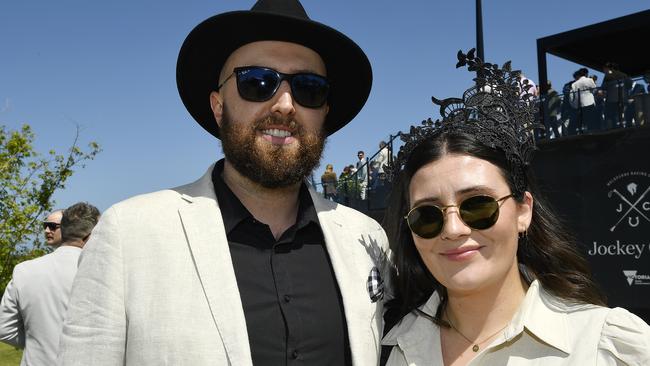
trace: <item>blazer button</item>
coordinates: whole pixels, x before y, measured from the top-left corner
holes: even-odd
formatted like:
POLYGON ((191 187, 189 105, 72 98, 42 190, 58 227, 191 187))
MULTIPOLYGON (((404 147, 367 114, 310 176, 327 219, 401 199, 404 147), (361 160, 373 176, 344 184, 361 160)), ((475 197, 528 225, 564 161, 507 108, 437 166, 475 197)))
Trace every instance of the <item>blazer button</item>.
POLYGON ((289 303, 291 300, 291 296, 289 295, 284 295, 284 299, 285 303, 289 303))
POLYGON ((299 352, 296 350, 294 350, 291 355, 291 356, 293 359, 297 359, 299 356, 299 352))

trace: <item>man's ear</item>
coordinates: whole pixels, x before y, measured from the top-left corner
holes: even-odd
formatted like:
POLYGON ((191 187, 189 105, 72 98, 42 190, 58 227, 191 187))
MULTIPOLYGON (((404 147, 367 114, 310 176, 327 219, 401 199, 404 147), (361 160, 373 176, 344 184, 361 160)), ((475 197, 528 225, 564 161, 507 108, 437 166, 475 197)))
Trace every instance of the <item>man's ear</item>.
POLYGON ((221 128, 222 119, 223 115, 223 98, 221 94, 217 91, 213 91, 210 95, 210 103, 212 111, 219 128, 221 128))

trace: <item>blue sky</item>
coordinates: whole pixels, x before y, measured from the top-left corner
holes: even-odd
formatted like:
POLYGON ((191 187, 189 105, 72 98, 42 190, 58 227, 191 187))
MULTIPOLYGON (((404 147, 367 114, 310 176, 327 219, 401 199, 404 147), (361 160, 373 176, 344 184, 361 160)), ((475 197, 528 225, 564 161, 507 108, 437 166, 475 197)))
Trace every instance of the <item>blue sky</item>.
MULTIPOLYGON (((73 141, 76 123, 82 127, 82 143, 97 141, 105 151, 70 179, 66 188, 55 195, 58 207, 66 207, 79 200, 89 201, 104 210, 114 203, 134 195, 187 183, 200 177, 210 164, 222 156, 219 142, 196 124, 184 108, 178 96, 175 81, 175 67, 178 50, 185 37, 194 26, 209 16, 226 11, 248 9, 254 1, 224 0, 151 1, 21 0, 0 2, 0 124, 16 130, 23 123, 31 124, 36 134, 36 148, 43 152, 52 149, 63 152, 73 141)), ((356 162, 356 151, 376 152, 379 140, 437 113, 429 100, 432 95, 442 98, 458 95, 471 84, 471 73, 454 69, 456 50, 474 47, 475 38, 473 1, 377 1, 303 0, 303 4, 311 18, 339 29, 358 43, 366 52, 373 66, 374 78, 372 93, 363 111, 349 125, 330 137, 318 174, 331 162, 338 173, 344 165, 356 162)), ((521 1, 483 1, 485 52, 487 61, 501 63, 507 60, 533 80, 537 80, 536 39, 649 8, 647 1, 521 1)), ((557 86, 567 81, 579 66, 549 55, 548 59, 549 77, 557 86)))

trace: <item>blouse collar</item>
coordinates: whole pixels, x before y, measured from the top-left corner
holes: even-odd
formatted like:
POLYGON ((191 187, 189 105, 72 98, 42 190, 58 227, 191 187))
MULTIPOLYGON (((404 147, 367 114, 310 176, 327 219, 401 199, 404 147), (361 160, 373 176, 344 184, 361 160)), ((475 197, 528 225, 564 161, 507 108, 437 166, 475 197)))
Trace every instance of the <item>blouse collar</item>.
MULTIPOLYGON (((525 297, 509 325, 505 329, 502 336, 497 338, 487 349, 494 347, 513 340, 525 331, 542 345, 551 346, 569 355, 571 342, 566 312, 567 305, 545 291, 535 279, 530 285, 525 297)), ((435 355, 441 355, 440 336, 440 331, 438 326, 424 316, 415 312, 410 312, 382 339, 382 345, 399 345, 409 360, 411 360, 410 355, 419 359, 428 360, 427 356, 422 354, 435 355), (424 349, 430 349, 433 345, 432 352, 420 352, 424 349)), ((435 291, 425 304, 418 309, 432 317, 436 312, 441 299, 435 291)))

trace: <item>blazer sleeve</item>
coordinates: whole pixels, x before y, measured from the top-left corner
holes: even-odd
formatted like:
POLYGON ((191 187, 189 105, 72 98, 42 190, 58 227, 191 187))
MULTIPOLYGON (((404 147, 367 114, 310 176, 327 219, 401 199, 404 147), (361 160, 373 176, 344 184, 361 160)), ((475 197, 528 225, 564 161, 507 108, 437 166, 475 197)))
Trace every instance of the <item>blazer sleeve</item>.
POLYGON ((78 271, 73 284, 68 310, 61 338, 57 365, 81 365, 86 366, 123 365, 125 361, 127 323, 125 305, 125 293, 121 238, 120 237, 118 216, 114 207, 103 214, 89 241, 85 246, 80 258, 78 271))
POLYGON ((12 279, 8 284, 6 288, 0 304, 0 341, 15 347, 24 348, 25 346, 25 339, 23 319, 19 308, 18 291, 16 284, 15 285, 16 270, 14 270, 14 275, 12 279))

